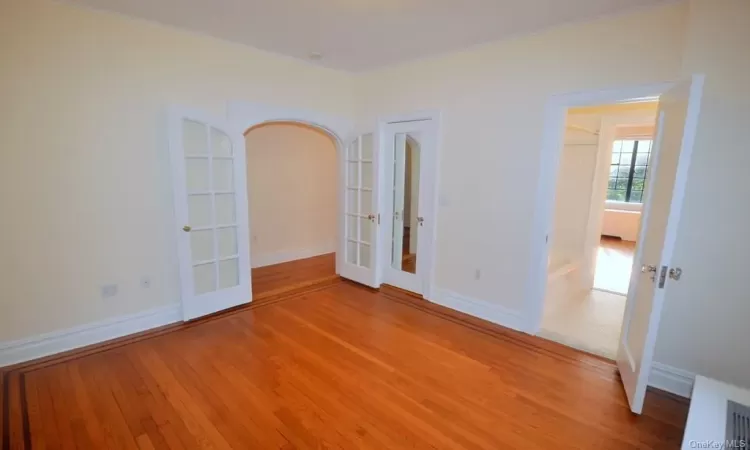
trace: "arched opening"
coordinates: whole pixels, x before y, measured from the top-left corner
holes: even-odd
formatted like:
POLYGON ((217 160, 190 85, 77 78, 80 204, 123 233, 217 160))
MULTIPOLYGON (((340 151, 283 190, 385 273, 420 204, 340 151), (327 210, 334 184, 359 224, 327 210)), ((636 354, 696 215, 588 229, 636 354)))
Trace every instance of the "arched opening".
POLYGON ((269 121, 250 127, 244 134, 245 142, 250 234, 251 272, 254 299, 330 277, 335 276, 335 255, 338 239, 337 213, 338 209, 337 199, 338 179, 337 140, 333 134, 319 127, 296 121, 269 121))

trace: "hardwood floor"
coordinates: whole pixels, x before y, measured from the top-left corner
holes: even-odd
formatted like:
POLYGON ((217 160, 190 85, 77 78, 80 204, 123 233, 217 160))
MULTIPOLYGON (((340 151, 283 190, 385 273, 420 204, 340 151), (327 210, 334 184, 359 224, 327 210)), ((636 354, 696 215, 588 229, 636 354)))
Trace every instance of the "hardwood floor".
POLYGON ((331 253, 314 257, 252 269, 251 273, 253 297, 256 300, 318 283, 322 281, 338 279, 335 267, 335 253, 331 253))
POLYGON ((403 253, 402 260, 402 265, 401 270, 414 274, 416 274, 416 261, 417 255, 413 253, 410 253, 411 243, 411 234, 410 227, 405 226, 404 230, 402 248, 403 253))
POLYGON ((643 416, 630 414, 615 368, 610 362, 534 337, 525 335, 449 310, 385 287, 378 292, 345 281, 309 286, 290 295, 277 296, 233 312, 13 368, 4 378, 3 450, 22 448, 136 449, 167 448, 263 449, 268 448, 504 448, 663 449, 678 448, 687 413, 686 401, 658 392, 649 392, 643 416))
POLYGON ((631 241, 624 241, 620 239, 602 236, 599 247, 595 272, 594 288, 625 295, 629 286, 636 243, 631 241))

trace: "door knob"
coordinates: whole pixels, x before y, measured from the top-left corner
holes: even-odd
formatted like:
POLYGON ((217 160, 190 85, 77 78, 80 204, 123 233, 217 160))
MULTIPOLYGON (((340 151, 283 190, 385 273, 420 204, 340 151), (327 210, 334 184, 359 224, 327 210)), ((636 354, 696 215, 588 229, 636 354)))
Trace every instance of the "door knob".
POLYGON ((678 267, 679 268, 671 268, 669 271, 669 277, 677 282, 680 278, 682 273, 682 269, 678 267))
POLYGON ((373 222, 375 221, 375 217, 377 217, 373 214, 368 214, 367 218, 373 222))
POLYGON ((643 265, 641 268, 641 272, 644 273, 650 272, 654 273, 657 271, 657 267, 654 265, 643 265))
POLYGON ((188 225, 184 225, 186 226, 183 226, 182 230, 185 232, 190 232, 192 228, 188 225))
POLYGON ((417 217, 417 221, 420 226, 423 226, 424 218, 422 217, 417 217))

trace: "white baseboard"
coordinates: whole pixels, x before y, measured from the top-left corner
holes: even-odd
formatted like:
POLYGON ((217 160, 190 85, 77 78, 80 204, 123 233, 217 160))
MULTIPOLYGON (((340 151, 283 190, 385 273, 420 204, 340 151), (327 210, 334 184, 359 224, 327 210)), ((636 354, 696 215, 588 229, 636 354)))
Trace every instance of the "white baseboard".
POLYGON ((331 243, 326 245, 306 249, 296 250, 290 250, 251 256, 251 264, 252 268, 255 268, 297 260, 336 252, 336 243, 331 243))
POLYGON ((527 326, 526 321, 520 312, 508 309, 500 305, 493 304, 485 301, 468 298, 447 290, 439 288, 434 288, 432 296, 429 300, 439 305, 477 317, 505 327, 520 331, 526 331, 527 326))
POLYGON ((657 362, 653 362, 648 384, 653 387, 678 395, 685 398, 690 398, 695 378, 695 374, 688 371, 657 362))
POLYGON ((27 361, 82 347, 177 322, 182 320, 181 308, 179 304, 174 304, 137 313, 88 324, 64 330, 44 334, 30 338, 6 342, 0 342, 0 367, 27 361))

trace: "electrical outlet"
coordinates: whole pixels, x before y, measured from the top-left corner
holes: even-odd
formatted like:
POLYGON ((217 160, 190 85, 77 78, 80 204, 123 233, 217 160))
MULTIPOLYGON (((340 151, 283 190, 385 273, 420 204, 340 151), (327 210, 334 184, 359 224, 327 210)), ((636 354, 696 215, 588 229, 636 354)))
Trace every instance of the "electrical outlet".
POLYGON ((115 284, 108 284, 110 285, 105 285, 101 287, 101 295, 103 299, 110 298, 116 296, 118 292, 118 286, 115 284))
POLYGON ((149 289, 151 286, 152 282, 150 277, 149 276, 145 276, 141 278, 140 284, 143 289, 149 289))
POLYGON ((476 268, 474 276, 475 280, 480 280, 481 278, 481 270, 476 268))

